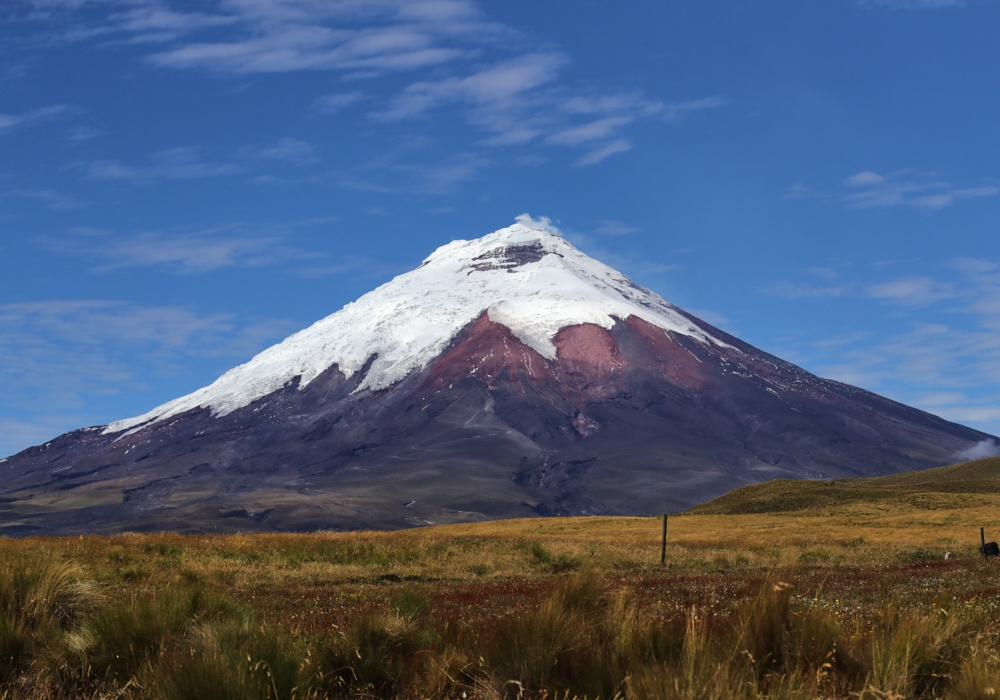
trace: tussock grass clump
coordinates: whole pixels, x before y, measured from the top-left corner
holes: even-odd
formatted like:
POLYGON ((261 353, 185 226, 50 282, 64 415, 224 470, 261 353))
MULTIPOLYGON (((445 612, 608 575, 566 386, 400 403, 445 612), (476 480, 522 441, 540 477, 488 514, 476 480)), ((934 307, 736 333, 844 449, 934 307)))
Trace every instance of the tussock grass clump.
POLYGON ((64 657, 81 677, 92 675, 124 683, 130 679, 146 674, 163 654, 182 644, 185 634, 200 622, 237 617, 240 611, 238 607, 223 599, 205 596, 199 588, 181 589, 169 588, 106 605, 84 622, 80 630, 66 641, 64 657))
POLYGON ((670 627, 657 626, 641 619, 637 609, 623 595, 612 599, 600 573, 586 568, 560 579, 549 596, 537 607, 502 621, 485 643, 488 664, 494 686, 503 694, 516 695, 526 692, 557 691, 591 697, 611 697, 622 690, 629 672, 639 665, 661 661, 677 653, 680 647, 679 639, 670 627))
POLYGON ((93 588, 79 579, 75 567, 46 555, 24 553, 0 560, 0 683, 10 682, 25 670, 30 661, 58 639, 62 633, 95 599, 93 588))
POLYGON ((271 627, 255 625, 250 618, 201 624, 192 630, 188 648, 181 653, 161 660, 154 683, 156 697, 162 700, 288 700, 297 697, 307 697, 307 693, 297 693, 304 654, 300 644, 271 627))
POLYGON ((423 659, 418 654, 421 650, 419 631, 409 617, 369 613, 358 616, 343 633, 320 643, 316 657, 317 685, 331 695, 373 694, 382 697, 394 697, 400 694, 421 675, 423 659))
POLYGON ((962 665, 963 659, 974 645, 979 615, 969 610, 957 615, 941 609, 929 615, 909 611, 902 613, 893 608, 889 608, 882 613, 880 622, 866 640, 868 674, 868 687, 885 693, 911 697, 937 696, 962 665))

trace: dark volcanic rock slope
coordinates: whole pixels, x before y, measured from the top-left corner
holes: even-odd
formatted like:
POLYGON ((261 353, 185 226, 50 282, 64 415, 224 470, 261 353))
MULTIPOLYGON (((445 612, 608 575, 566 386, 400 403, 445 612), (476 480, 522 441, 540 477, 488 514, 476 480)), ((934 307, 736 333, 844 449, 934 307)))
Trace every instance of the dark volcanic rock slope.
MULTIPOLYGON (((303 383, 308 370, 224 413, 211 396, 117 426, 78 430, 0 462, 3 478, 0 526, 6 534, 139 530, 305 530, 323 528, 393 528, 432 523, 551 514, 649 514, 685 508, 741 485, 776 478, 822 478, 886 474, 944 464, 988 436, 853 387, 813 376, 671 307, 686 324, 666 329, 636 315, 622 314, 607 325, 578 323, 561 326, 550 338, 553 354, 528 344, 484 309, 444 343, 442 351, 383 386, 371 382, 380 355, 373 353, 354 372, 333 364, 303 383)), ((539 262, 552 234, 530 229, 543 242, 495 248, 491 256, 469 259, 476 273, 499 274, 539 262)))

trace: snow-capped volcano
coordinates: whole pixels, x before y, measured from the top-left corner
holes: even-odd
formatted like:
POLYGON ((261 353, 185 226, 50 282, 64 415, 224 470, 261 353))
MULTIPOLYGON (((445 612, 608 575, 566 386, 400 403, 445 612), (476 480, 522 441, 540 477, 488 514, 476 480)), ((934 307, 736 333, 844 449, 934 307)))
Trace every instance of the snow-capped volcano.
POLYGON ((456 240, 436 250, 417 269, 397 277, 225 374, 209 386, 156 408, 143 416, 113 422, 104 431, 112 434, 200 407, 208 408, 221 417, 279 389, 298 376, 301 390, 334 364, 349 379, 375 358, 356 391, 385 389, 429 365, 463 329, 485 312, 491 322, 507 327, 514 337, 548 360, 556 360, 555 335, 568 326, 591 324, 610 330, 616 322, 635 316, 661 329, 723 346, 727 345, 693 323, 671 304, 613 269, 585 255, 563 239, 547 220, 536 221, 524 214, 513 225, 472 241, 456 240))
POLYGON ((989 436, 848 385, 821 379, 718 330, 572 247, 545 221, 523 216, 513 225, 478 239, 455 241, 436 250, 425 262, 230 371, 209 386, 134 418, 75 431, 2 461, 0 534, 138 530, 290 530, 405 527, 421 524, 557 514, 650 514, 683 509, 741 485, 776 478, 821 478, 884 474, 947 464, 989 436))

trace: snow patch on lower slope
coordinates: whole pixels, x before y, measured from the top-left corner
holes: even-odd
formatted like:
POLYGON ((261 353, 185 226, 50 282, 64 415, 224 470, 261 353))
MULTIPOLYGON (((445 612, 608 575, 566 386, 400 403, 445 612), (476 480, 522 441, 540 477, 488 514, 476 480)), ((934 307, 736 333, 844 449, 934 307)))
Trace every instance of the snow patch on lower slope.
POLYGON ((550 360, 557 358, 552 339, 563 327, 588 323, 610 329, 618 319, 636 316, 660 328, 721 346, 729 345, 701 330, 661 297, 634 284, 628 277, 578 251, 544 218, 537 221, 523 214, 515 224, 473 241, 457 240, 436 250, 419 268, 396 278, 223 375, 211 385, 160 406, 146 414, 108 424, 106 434, 128 430, 199 407, 211 408, 215 416, 225 415, 279 389, 298 376, 301 389, 335 363, 349 379, 374 355, 378 355, 358 390, 388 388, 415 370, 422 369, 442 353, 459 331, 486 311, 491 321, 506 326, 520 340, 550 360))

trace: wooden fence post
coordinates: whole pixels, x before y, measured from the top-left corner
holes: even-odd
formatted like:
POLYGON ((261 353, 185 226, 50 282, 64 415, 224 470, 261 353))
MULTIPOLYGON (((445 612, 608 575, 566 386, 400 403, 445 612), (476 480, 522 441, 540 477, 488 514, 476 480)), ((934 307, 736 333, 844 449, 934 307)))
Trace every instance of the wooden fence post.
POLYGON ((666 551, 667 536, 668 520, 668 515, 664 513, 663 518, 662 538, 661 549, 661 565, 665 565, 666 551))

